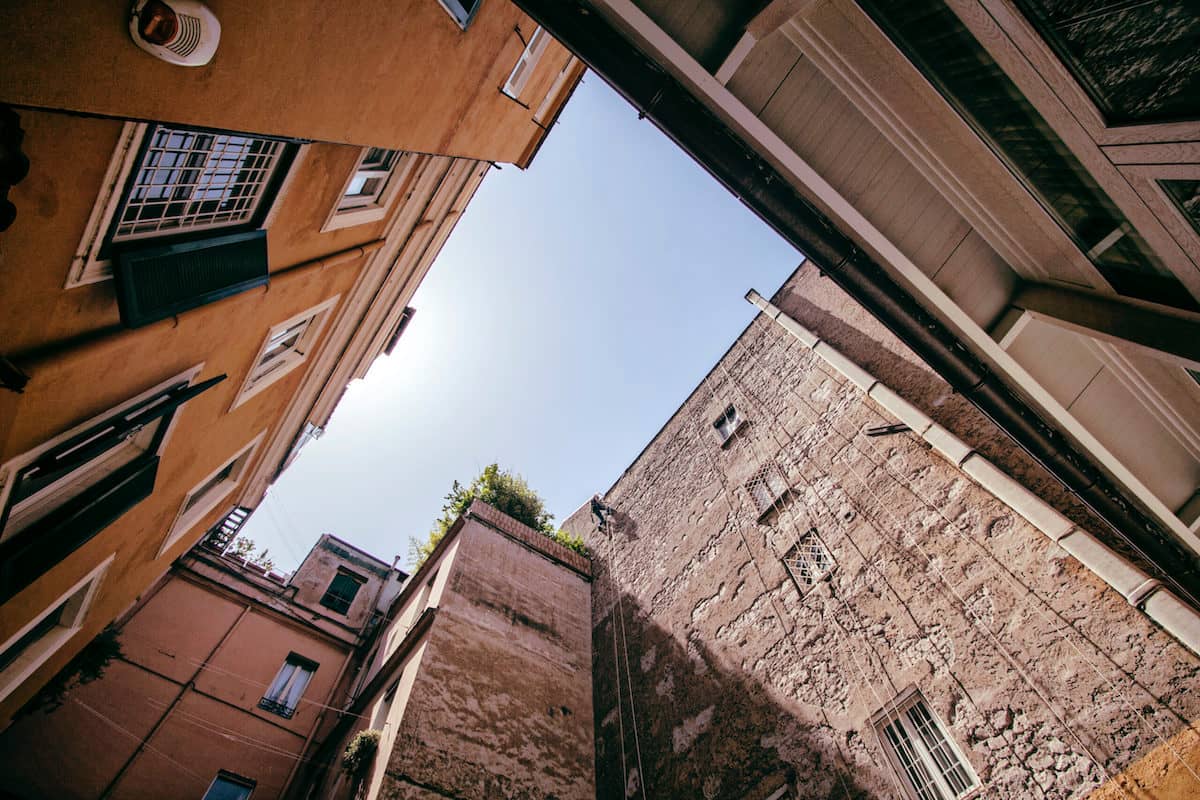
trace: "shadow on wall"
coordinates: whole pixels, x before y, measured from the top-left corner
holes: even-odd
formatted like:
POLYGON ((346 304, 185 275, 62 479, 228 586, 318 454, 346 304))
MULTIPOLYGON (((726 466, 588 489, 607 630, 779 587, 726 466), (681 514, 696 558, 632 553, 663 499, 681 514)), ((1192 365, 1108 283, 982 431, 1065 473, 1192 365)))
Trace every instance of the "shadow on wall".
MULTIPOLYGON (((857 732, 841 733, 831 726, 802 723, 775 702, 758 682, 741 673, 728 671, 704 644, 694 637, 682 645, 676 634, 650 622, 644 610, 627 594, 617 600, 617 615, 608 615, 593 631, 593 700, 597 723, 596 739, 597 797, 601 800, 628 798, 702 798, 706 800, 765 800, 783 786, 799 788, 799 794, 784 797, 856 799, 880 796, 880 786, 848 773, 840 748, 860 748, 857 732), (792 765, 802 765, 803 776, 798 776, 792 765)), ((601 580, 607 581, 607 565, 594 562, 601 580)))

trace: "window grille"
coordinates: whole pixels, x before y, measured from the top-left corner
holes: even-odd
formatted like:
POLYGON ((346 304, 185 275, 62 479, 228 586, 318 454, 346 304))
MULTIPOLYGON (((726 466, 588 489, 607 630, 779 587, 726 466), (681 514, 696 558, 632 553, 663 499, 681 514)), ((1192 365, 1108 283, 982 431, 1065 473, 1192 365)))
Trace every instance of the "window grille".
POLYGON ((185 231, 202 230, 252 222, 289 147, 286 142, 235 134, 156 126, 133 172, 123 201, 115 218, 111 240, 118 243, 185 231))
POLYGON ((713 427, 717 432, 722 442, 728 441, 741 425, 744 421, 735 407, 731 405, 713 422, 713 427))
POLYGON ((365 583, 365 579, 344 570, 339 570, 322 597, 320 604, 340 614, 347 613, 361 586, 365 583))
POLYGON ((752 497, 760 514, 764 514, 773 508, 789 489, 787 482, 778 466, 772 462, 758 469, 752 477, 744 486, 752 497))
POLYGON ((977 778, 919 692, 914 691, 911 697, 903 701, 878 723, 884 743, 906 780, 914 796, 920 800, 952 800, 963 796, 978 786, 977 778))
POLYGON ((828 550, 820 539, 814 527, 805 534, 788 550, 783 559, 786 568, 802 592, 810 588, 823 576, 830 572, 835 564, 828 550))

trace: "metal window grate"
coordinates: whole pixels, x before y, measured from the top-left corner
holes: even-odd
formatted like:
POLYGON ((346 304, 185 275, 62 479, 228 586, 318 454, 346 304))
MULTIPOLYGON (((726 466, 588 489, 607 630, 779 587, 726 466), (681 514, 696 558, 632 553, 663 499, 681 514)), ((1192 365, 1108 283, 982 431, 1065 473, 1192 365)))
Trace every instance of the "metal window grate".
POLYGON ((773 507, 784 495, 788 491, 789 487, 779 467, 772 462, 759 468, 744 486, 754 500, 760 514, 764 514, 773 507))
POLYGON ((921 800, 951 800, 962 797, 978 787, 978 780, 955 745, 949 740, 942 725, 917 691, 909 699, 900 701, 883 720, 877 722, 884 742, 907 781, 915 797, 921 800))
POLYGON ((136 168, 116 219, 112 240, 118 242, 148 238, 176 232, 209 229, 249 222, 259 207, 286 147, 284 142, 229 133, 216 133, 159 126, 155 128, 136 168))
POLYGON ((787 552, 783 558, 784 565, 799 587, 804 590, 812 586, 823 576, 832 570, 834 563, 830 553, 818 536, 815 527, 801 537, 787 552))

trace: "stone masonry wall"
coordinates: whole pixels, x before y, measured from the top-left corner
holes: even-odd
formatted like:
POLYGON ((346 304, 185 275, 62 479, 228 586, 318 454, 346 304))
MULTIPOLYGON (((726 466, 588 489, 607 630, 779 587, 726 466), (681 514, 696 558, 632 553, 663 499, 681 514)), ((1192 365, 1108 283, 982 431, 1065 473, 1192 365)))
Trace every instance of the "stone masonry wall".
MULTIPOLYGON (((769 320, 759 317, 606 495, 617 514, 607 535, 594 529, 586 504, 565 526, 584 535, 593 551, 592 651, 598 797, 762 800, 786 784, 802 798, 905 797, 870 719, 908 687, 917 686, 975 770, 988 798, 1079 798, 1151 753, 1175 760, 1167 741, 1194 765, 1169 764, 1173 776, 1197 769, 1194 720, 1200 717, 1199 661, 1105 584, 911 433, 868 439, 863 428, 893 422, 866 396, 769 320), (780 561, 789 546, 813 527, 837 563, 830 576, 803 593, 780 561), (768 461, 779 465, 791 492, 763 519, 744 485, 768 461), (732 403, 749 423, 723 448, 711 424, 732 403)), ((903 374, 937 396, 935 379, 896 343, 871 328, 830 318, 826 322, 851 325, 861 364, 874 336, 877 361, 901 358, 888 382, 903 374)), ((959 432, 976 427, 1002 455, 1003 445, 964 409, 950 409, 938 420, 959 432)), ((1187 796, 1144 792, 1152 779, 1132 771, 1114 797, 1187 796)), ((776 301, 804 300, 795 287, 816 277, 807 267, 792 279, 776 301)))
MULTIPOLYGON (((590 589, 585 558, 569 568, 481 523, 478 503, 462 530, 446 588, 433 619, 415 683, 390 754, 380 798, 482 800, 590 800, 594 797, 592 696, 590 666, 590 589)), ((501 520, 506 530, 524 528, 508 518, 501 520)), ((547 551, 554 542, 535 543, 547 551)), ((487 507, 492 519, 502 515, 487 507)))

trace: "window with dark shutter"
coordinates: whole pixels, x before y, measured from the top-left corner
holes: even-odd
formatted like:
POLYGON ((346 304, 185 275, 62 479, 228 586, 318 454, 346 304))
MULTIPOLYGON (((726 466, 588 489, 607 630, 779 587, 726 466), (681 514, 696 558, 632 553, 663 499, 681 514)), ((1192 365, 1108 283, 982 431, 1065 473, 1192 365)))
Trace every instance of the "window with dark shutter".
POLYGON ((346 614, 350 607, 365 579, 348 571, 339 569, 322 598, 320 604, 340 614, 346 614))
POLYGON ((0 603, 13 596, 150 494, 153 490, 160 451, 173 415, 184 403, 225 379, 223 375, 195 384, 176 383, 94 423, 29 459, 10 468, 0 521, 0 603))

